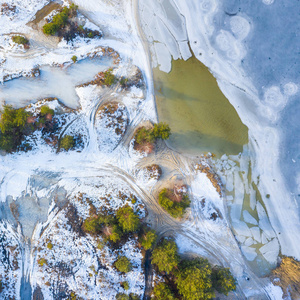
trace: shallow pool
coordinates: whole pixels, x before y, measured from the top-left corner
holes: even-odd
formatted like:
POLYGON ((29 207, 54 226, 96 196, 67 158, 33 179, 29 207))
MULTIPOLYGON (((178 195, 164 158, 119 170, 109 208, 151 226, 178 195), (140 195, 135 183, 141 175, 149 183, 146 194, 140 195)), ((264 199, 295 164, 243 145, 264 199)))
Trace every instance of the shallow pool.
POLYGON ((172 130, 172 134, 168 142, 169 146, 178 151, 194 155, 198 155, 204 152, 212 152, 219 156, 223 154, 237 154, 242 151, 242 146, 248 142, 248 129, 241 121, 236 111, 219 89, 216 80, 206 67, 195 58, 193 57, 186 61, 181 60, 173 61, 172 66, 172 71, 168 74, 154 68, 154 77, 156 96, 156 100, 159 120, 169 124, 172 130))

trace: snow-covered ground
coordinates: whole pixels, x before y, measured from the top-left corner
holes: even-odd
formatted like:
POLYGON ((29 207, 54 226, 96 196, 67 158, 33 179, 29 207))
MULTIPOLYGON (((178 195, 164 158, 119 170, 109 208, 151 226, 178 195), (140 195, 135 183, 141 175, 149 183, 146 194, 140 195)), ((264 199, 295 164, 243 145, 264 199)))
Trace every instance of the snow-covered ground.
MULTIPOLYGON (((283 107, 285 97, 275 106, 268 103, 279 89, 271 88, 262 103, 253 82, 246 78, 240 63, 247 53, 243 43, 253 30, 246 15, 231 17, 228 30, 212 26, 217 23, 216 18, 222 10, 215 1, 144 1, 139 3, 145 31, 148 37, 153 37, 156 62, 164 71, 170 71, 171 57, 187 59, 191 55, 188 42, 196 56, 209 66, 217 78, 222 89, 236 108, 243 121, 250 129, 250 143, 248 149, 251 162, 251 173, 262 196, 264 205, 253 201, 258 219, 238 204, 230 212, 240 227, 246 231, 244 244, 242 248, 243 256, 230 229, 227 217, 227 207, 223 205, 223 195, 217 191, 206 175, 194 169, 194 162, 163 147, 147 157, 132 150, 134 129, 145 121, 155 122, 157 118, 153 94, 153 79, 148 51, 138 26, 137 1, 115 0, 90 1, 74 0, 89 28, 99 28, 104 35, 103 39, 77 39, 71 44, 52 38, 43 38, 32 28, 26 25, 47 2, 7 0, 8 5, 16 5, 16 10, 0 18, 1 38, 4 47, 0 48, 0 79, 24 76, 37 67, 41 69, 41 78, 32 78, 24 93, 15 91, 9 83, 22 83, 20 78, 0 87, 4 99, 12 91, 11 102, 20 106, 47 96, 42 94, 60 85, 57 96, 60 100, 76 109, 60 116, 59 138, 67 134, 81 135, 83 148, 58 152, 44 141, 40 133, 35 133, 33 150, 0 156, 1 201, 31 201, 29 206, 20 206, 20 224, 16 227, 12 218, 1 223, 1 236, 6 236, 6 245, 17 264, 7 266, 5 258, 1 260, 0 268, 1 274, 6 274, 7 293, 18 299, 26 297, 30 291, 25 291, 29 283, 33 291, 41 289, 46 299, 51 299, 64 288, 69 294, 73 291, 84 299, 114 299, 117 292, 125 292, 120 283, 128 280, 130 288, 126 293, 134 293, 143 296, 145 281, 142 269, 142 256, 135 237, 131 237, 118 251, 112 251, 106 246, 98 248, 98 242, 89 235, 82 236, 69 224, 67 203, 75 206, 79 217, 83 219, 89 216, 91 210, 115 210, 127 203, 144 219, 147 207, 151 215, 157 213, 156 222, 170 231, 178 231, 177 241, 181 252, 191 252, 208 257, 214 262, 230 267, 239 284, 238 296, 266 299, 268 294, 279 295, 280 291, 270 286, 266 289, 267 280, 258 280, 245 263, 244 258, 254 256, 251 243, 265 239, 267 246, 263 246, 258 250, 273 263, 279 251, 279 240, 282 253, 298 255, 297 236, 291 243, 288 231, 298 227, 297 214, 293 215, 293 202, 287 196, 277 163, 272 160, 272 155, 278 155, 279 145, 276 124, 266 119, 283 107), (180 222, 167 217, 158 207, 157 202, 152 193, 160 184, 158 178, 150 178, 144 168, 156 162, 156 158, 169 173, 162 180, 180 174, 187 177, 192 203, 187 219, 180 222), (95 85, 75 86, 93 79, 94 73, 103 70, 84 68, 84 62, 70 66, 72 56, 76 55, 79 60, 90 56, 105 56, 107 47, 111 47, 120 54, 121 59, 114 63, 116 76, 132 76, 131 71, 137 66, 142 72, 147 90, 134 86, 126 91, 118 84, 110 88, 95 85), (29 50, 17 49, 6 35, 12 32, 23 34, 31 40, 36 39, 29 50), (126 275, 120 274, 112 266, 118 254, 125 254, 131 261, 134 269, 126 275), (36 82, 43 79, 43 72, 51 67, 48 79, 55 76, 55 81, 40 91, 36 82), (118 103, 118 109, 110 116, 104 115, 100 109, 113 102, 118 103), (266 160, 264 143, 266 136, 273 153, 266 160), (272 107, 263 122, 259 113, 261 108, 272 107), (32 86, 33 99, 24 96, 32 86), (120 123, 114 123, 113 117, 119 117, 120 123), (239 213, 245 222, 240 222, 239 213), (157 31, 149 33, 149 28, 157 31), (284 204, 277 199, 285 199, 284 204), (269 216, 273 229, 268 222, 269 216)), ((219 172, 221 179, 226 181, 226 188, 237 193, 242 185, 239 175, 245 168, 234 168, 243 159, 231 157, 222 159, 218 164, 233 167, 226 173, 219 172)), ((286 96, 297 90, 293 84, 285 85, 286 96)), ((55 100, 47 104, 56 110, 61 105, 55 100)), ((235 202, 240 202, 242 195, 235 194, 235 202)), ((40 103, 30 108, 35 110, 40 103)), ((108 60, 105 64, 114 64, 108 60)))

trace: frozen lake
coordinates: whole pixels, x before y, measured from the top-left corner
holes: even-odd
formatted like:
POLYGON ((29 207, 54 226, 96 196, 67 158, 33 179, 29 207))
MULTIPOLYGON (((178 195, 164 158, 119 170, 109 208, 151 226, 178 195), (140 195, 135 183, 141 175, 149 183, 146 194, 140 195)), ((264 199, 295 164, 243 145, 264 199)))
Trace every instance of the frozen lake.
POLYGON ((40 76, 36 78, 18 78, 5 82, 0 88, 0 101, 3 101, 16 107, 22 107, 30 103, 36 102, 37 100, 48 97, 56 97, 65 105, 72 108, 76 108, 78 104, 78 97, 75 91, 75 86, 93 80, 96 74, 109 68, 112 64, 112 59, 105 57, 103 58, 88 58, 64 68, 57 67, 43 66, 40 69, 40 76))

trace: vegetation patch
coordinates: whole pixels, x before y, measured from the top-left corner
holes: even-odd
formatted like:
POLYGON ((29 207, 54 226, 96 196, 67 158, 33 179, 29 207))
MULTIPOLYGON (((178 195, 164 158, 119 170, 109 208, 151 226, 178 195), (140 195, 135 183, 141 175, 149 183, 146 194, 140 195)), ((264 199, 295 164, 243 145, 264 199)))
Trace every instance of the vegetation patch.
POLYGON ((208 261, 202 258, 188 259, 181 259, 177 253, 177 247, 174 241, 164 239, 153 252, 152 257, 152 262, 156 267, 159 273, 163 276, 164 282, 161 282, 155 285, 153 293, 155 299, 172 299, 195 300, 202 299, 207 300, 215 298, 215 290, 226 295, 231 291, 236 290, 236 285, 235 280, 228 269, 217 266, 213 268, 208 261))
POLYGON ((152 249, 152 248, 156 242, 157 238, 157 235, 155 231, 153 230, 151 230, 143 232, 140 238, 140 243, 142 247, 146 250, 148 250, 152 249))
POLYGON ((58 14, 54 15, 52 20, 43 26, 43 30, 44 34, 49 35, 56 35, 63 38, 67 41, 71 41, 77 36, 85 38, 94 38, 102 36, 100 32, 96 30, 92 30, 85 28, 81 25, 77 25, 77 14, 78 6, 71 4, 70 7, 66 7, 62 8, 58 14))
POLYGON ((189 207, 190 203, 189 196, 188 198, 187 190, 185 186, 174 186, 174 188, 173 189, 169 189, 165 188, 164 189, 160 191, 159 196, 158 202, 171 216, 175 218, 179 218, 183 216, 187 207, 189 207))
POLYGON ((75 144, 75 138, 72 136, 70 135, 66 135, 61 139, 60 144, 60 148, 65 149, 63 150, 69 151, 69 150, 74 148, 75 144))
POLYGON ((117 270, 123 273, 127 273, 131 271, 132 269, 132 265, 129 259, 125 256, 119 256, 117 260, 114 264, 117 270))
POLYGON ((164 239, 162 243, 157 247, 154 250, 152 256, 152 263, 156 266, 160 273, 161 272, 170 273, 176 268, 177 268, 179 261, 179 257, 177 253, 177 247, 175 242, 173 241, 168 240, 164 239))
POLYGON ((130 206, 127 205, 117 210, 116 215, 104 214, 93 215, 87 218, 83 223, 82 227, 84 231, 89 233, 93 235, 101 235, 104 239, 104 241, 110 241, 116 243, 120 241, 124 235, 134 232, 138 230, 140 225, 140 221, 139 217, 135 214, 133 210, 130 206))
POLYGON ((141 127, 136 131, 134 139, 134 149, 137 151, 141 152, 150 153, 153 151, 154 147, 154 143, 157 139, 161 139, 164 140, 168 139, 171 133, 170 126, 165 123, 159 122, 161 123, 155 124, 154 123, 154 127, 149 129, 145 127, 141 127))
POLYGON ((26 38, 22 36, 18 35, 12 37, 13 42, 19 44, 23 45, 25 49, 28 49, 29 47, 29 40, 26 38))

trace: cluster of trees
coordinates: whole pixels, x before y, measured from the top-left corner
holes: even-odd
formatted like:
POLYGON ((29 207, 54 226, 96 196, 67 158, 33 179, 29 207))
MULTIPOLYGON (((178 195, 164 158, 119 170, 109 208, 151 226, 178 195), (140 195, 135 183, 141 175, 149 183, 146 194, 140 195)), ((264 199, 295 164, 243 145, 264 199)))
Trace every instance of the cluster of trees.
POLYGON ((135 141, 136 143, 141 145, 147 143, 153 143, 156 139, 160 138, 164 140, 168 139, 171 133, 171 131, 169 125, 165 123, 161 122, 153 125, 155 126, 151 129, 147 129, 144 127, 139 128, 136 133, 135 136, 135 141))
MULTIPOLYGON (((38 115, 34 116, 23 108, 15 109, 9 105, 4 105, 3 110, 0 111, 1 115, 0 122, 0 149, 4 150, 8 152, 12 152, 19 149, 25 136, 30 134, 34 131, 38 129, 42 130, 43 135, 47 134, 46 135, 54 133, 58 126, 53 119, 54 114, 54 110, 50 108, 46 105, 42 106, 38 115)), ((62 139, 60 143, 60 147, 66 150, 72 149, 75 145, 75 138, 69 135, 65 135, 62 139)), ((23 145, 21 148, 25 150, 31 149, 23 145)))
POLYGON ((128 205, 127 205, 117 210, 116 215, 105 215, 101 214, 89 217, 84 221, 83 226, 83 230, 92 234, 101 234, 106 240, 111 241, 115 243, 121 240, 122 236, 128 233, 136 232, 139 228, 140 224, 140 220, 138 216, 134 212, 132 208, 128 205))
POLYGON ((77 14, 78 6, 71 4, 70 7, 65 7, 57 14, 53 17, 52 21, 48 23, 43 26, 43 30, 44 34, 49 35, 57 35, 64 38, 69 41, 76 37, 77 35, 86 38, 90 38, 101 37, 100 31, 85 28, 81 25, 78 26, 77 22, 71 19, 78 15, 77 14))
POLYGON ((55 35, 58 31, 66 26, 69 18, 75 16, 77 13, 78 6, 71 4, 72 5, 68 8, 69 7, 64 7, 61 11, 53 17, 52 21, 48 23, 43 26, 43 32, 47 35, 55 35))
POLYGON ((231 291, 236 290, 236 285, 235 280, 229 270, 230 269, 219 267, 212 267, 206 259, 198 258, 189 260, 180 258, 177 253, 177 247, 174 241, 164 239, 160 245, 157 248, 153 250, 152 259, 152 263, 156 265, 157 269, 165 278, 165 282, 162 282, 156 285, 153 291, 156 300, 175 299, 181 298, 184 300, 197 300, 201 299, 206 300, 212 299, 215 295, 215 290, 226 295, 231 291))
POLYGON ((171 191, 165 188, 159 192, 159 203, 172 217, 177 218, 181 217, 184 215, 186 208, 190 206, 190 201, 188 195, 182 195, 180 201, 174 201, 169 197, 169 193, 171 193, 171 191))
POLYGON ((9 105, 4 105, 3 110, 0 111, 1 115, 0 124, 0 132, 1 130, 0 139, 0 148, 8 152, 11 152, 17 149, 18 146, 20 145, 24 135, 30 127, 28 124, 27 120, 30 115, 26 112, 24 108, 15 109, 9 105))

